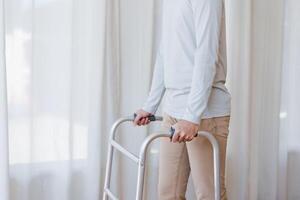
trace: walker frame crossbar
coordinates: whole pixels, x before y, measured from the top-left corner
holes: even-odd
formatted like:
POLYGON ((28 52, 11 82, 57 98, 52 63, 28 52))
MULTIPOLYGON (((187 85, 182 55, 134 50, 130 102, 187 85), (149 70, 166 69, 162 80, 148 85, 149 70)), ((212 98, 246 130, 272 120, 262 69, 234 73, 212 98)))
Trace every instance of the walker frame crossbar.
MULTIPOLYGON (((106 168, 104 188, 103 195, 103 200, 108 200, 108 198, 115 200, 120 200, 112 192, 110 189, 111 174, 112 170, 113 152, 113 148, 117 149, 118 151, 122 153, 133 161, 138 165, 137 187, 136 194, 136 200, 142 200, 143 198, 144 177, 147 148, 152 141, 160 137, 170 137, 170 133, 168 134, 164 133, 158 134, 152 134, 146 137, 141 146, 139 154, 139 157, 138 157, 126 149, 122 146, 115 140, 115 136, 118 128, 121 124, 125 122, 129 122, 134 120, 134 116, 129 117, 124 117, 117 120, 112 126, 109 138, 108 150, 106 168)), ((205 131, 200 131, 196 134, 207 138, 211 144, 213 149, 214 171, 214 190, 215 200, 220 200, 220 174, 219 151, 219 146, 217 141, 214 136, 210 133, 205 131)), ((164 119, 159 116, 154 116, 151 121, 161 121, 164 119)))

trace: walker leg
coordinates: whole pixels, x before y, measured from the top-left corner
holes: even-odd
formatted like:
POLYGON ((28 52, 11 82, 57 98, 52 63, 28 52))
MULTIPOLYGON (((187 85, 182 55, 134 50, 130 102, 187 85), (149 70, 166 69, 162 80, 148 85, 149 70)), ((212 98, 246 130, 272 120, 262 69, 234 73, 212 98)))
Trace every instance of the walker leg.
MULTIPOLYGON (((142 200, 143 196, 144 179, 145 167, 144 162, 141 162, 140 160, 138 168, 137 186, 136 200, 142 200)), ((147 155, 145 154, 144 154, 145 156, 147 155)))
MULTIPOLYGON (((110 132, 108 146, 107 160, 106 167, 105 179, 104 186, 103 196, 103 200, 108 200, 110 184, 111 176, 112 165, 113 153, 113 148, 112 141, 114 141, 115 137, 116 131, 119 125, 124 122, 131 121, 132 121, 132 119, 128 117, 129 118, 121 118, 116 121, 113 125, 110 132)), ((113 193, 109 196, 112 197, 113 193)))
POLYGON ((111 172, 112 165, 113 149, 111 144, 109 141, 109 145, 107 157, 108 161, 107 159, 106 169, 106 173, 104 187, 103 196, 103 200, 108 200, 108 195, 106 193, 106 188, 107 190, 110 186, 111 172))
POLYGON ((150 143, 157 138, 162 137, 170 137, 170 135, 169 134, 165 134, 161 133, 163 134, 153 134, 148 136, 144 141, 141 147, 139 155, 140 160, 139 161, 138 173, 137 184, 136 196, 136 200, 142 200, 143 198, 144 179, 144 176, 146 164, 146 160, 147 150, 150 143))
POLYGON ((197 134, 206 137, 210 142, 212 146, 213 150, 214 169, 214 192, 215 200, 220 200, 220 170, 219 145, 215 137, 210 133, 203 131, 201 131, 197 134))

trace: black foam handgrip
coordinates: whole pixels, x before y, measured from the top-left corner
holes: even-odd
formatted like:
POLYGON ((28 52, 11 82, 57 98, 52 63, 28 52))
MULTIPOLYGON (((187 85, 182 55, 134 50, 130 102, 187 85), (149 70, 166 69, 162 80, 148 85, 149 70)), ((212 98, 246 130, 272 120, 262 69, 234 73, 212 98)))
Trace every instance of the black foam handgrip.
POLYGON ((170 140, 172 140, 172 138, 175 132, 175 130, 172 126, 170 129, 170 140))
MULTIPOLYGON (((156 121, 156 119, 155 115, 149 115, 147 118, 151 121, 156 121)), ((134 120, 136 118, 137 114, 135 112, 134 115, 134 120)))

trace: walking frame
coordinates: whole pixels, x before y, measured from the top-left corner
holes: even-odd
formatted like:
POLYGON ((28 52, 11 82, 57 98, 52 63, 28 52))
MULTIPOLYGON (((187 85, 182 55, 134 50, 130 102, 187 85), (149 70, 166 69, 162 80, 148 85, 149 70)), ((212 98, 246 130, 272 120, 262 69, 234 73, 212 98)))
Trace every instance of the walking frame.
MULTIPOLYGON (((143 198, 144 177, 146 157, 147 149, 150 143, 154 140, 161 137, 166 137, 170 138, 171 135, 166 133, 156 134, 152 134, 146 137, 142 144, 140 148, 139 157, 130 152, 118 143, 115 139, 116 131, 120 124, 126 122, 130 122, 134 121, 135 115, 130 117, 124 117, 117 120, 112 126, 109 138, 108 151, 107 158, 105 179, 103 195, 103 200, 108 200, 108 198, 115 200, 119 200, 112 192, 110 189, 111 173, 112 169, 113 153, 113 147, 135 162, 138 166, 137 186, 136 193, 136 200, 142 200, 143 198)), ((220 200, 220 174, 219 151, 219 146, 217 141, 214 136, 210 133, 205 131, 200 131, 196 134, 207 138, 211 144, 213 149, 214 173, 214 192, 215 200, 220 200)), ((150 121, 161 121, 164 119, 159 116, 149 116, 150 121)))

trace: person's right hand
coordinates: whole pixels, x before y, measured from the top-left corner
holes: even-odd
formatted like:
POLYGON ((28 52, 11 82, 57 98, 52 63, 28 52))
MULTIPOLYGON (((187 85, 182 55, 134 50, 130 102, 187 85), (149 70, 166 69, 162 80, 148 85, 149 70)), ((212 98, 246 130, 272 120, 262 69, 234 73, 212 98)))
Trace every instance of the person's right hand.
POLYGON ((136 113, 136 117, 133 122, 135 124, 133 125, 143 126, 141 125, 146 125, 150 123, 150 120, 148 118, 149 115, 150 117, 151 113, 147 112, 142 109, 140 109, 135 112, 136 113))

